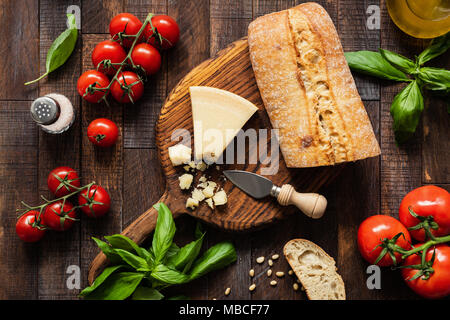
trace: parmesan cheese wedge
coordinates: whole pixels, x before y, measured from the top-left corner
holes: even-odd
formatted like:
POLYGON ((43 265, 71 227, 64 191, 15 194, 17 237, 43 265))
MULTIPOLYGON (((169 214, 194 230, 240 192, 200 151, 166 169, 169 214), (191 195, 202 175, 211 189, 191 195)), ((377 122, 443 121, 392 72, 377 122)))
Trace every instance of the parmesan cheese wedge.
POLYGON ((195 159, 204 161, 210 164, 216 162, 230 142, 232 141, 239 131, 250 118, 258 109, 253 103, 237 95, 227 91, 211 87, 197 86, 192 86, 190 89, 194 130, 194 141, 195 159))

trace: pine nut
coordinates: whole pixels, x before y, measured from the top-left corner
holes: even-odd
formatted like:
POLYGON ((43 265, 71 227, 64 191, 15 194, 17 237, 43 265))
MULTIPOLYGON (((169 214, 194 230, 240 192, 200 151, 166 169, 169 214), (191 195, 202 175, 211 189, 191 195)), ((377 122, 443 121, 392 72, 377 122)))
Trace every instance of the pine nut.
POLYGON ((288 273, 289 275, 293 275, 294 271, 293 273, 293 270, 289 270, 288 273))
POLYGON ((272 254, 272 259, 275 260, 276 260, 280 257, 279 256, 278 254, 274 254, 273 256, 272 254))
POLYGON ((267 276, 270 277, 272 275, 272 271, 270 268, 267 272, 267 276))
POLYGON ((249 272, 249 276, 252 277, 253 277, 255 273, 254 269, 251 269, 249 272))
POLYGON ((294 283, 293 286, 294 291, 297 291, 299 289, 299 285, 296 283, 294 283))
POLYGON ((256 287, 256 284, 252 284, 249 288, 249 291, 254 291, 256 287))
POLYGON ((284 272, 280 271, 278 272, 276 272, 276 276, 279 277, 283 277, 284 276, 284 272))
POLYGON ((230 293, 231 292, 231 288, 227 288, 225 291, 225 295, 228 296, 230 293))
POLYGON ((273 262, 270 258, 268 261, 269 266, 273 266, 273 262))
POLYGON ((270 282, 271 287, 272 286, 276 286, 277 285, 277 281, 273 280, 270 282))
POLYGON ((265 259, 264 256, 260 256, 262 257, 258 257, 256 260, 257 263, 259 264, 263 263, 265 259))

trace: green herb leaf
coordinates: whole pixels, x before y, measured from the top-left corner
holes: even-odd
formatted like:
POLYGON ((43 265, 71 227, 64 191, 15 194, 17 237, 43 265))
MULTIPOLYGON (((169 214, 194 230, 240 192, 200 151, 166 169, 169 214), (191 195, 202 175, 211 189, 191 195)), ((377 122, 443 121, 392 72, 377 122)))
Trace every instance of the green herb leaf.
POLYGON ((177 254, 167 261, 167 264, 174 267, 176 269, 185 273, 187 273, 200 252, 203 242, 204 232, 199 239, 193 241, 181 248, 177 254))
POLYGON ((423 96, 422 95, 417 81, 416 80, 412 82, 398 94, 395 97, 391 106, 391 112, 394 122, 393 127, 397 143, 403 143, 413 135, 417 127, 422 112, 424 108, 423 96))
POLYGON ((440 37, 433 39, 429 47, 426 48, 417 58, 417 62, 419 66, 423 65, 426 62, 446 52, 450 47, 450 32, 440 37))
POLYGON ((224 267, 236 261, 237 259, 237 255, 234 246, 229 242, 223 242, 213 246, 204 253, 202 257, 195 261, 191 270, 190 274, 191 280, 202 276, 207 273, 224 267))
POLYGON ((97 245, 110 261, 113 264, 117 264, 122 262, 122 258, 115 251, 110 245, 103 241, 97 238, 93 237, 92 238, 96 243, 97 245))
POLYGON ((131 297, 132 300, 162 300, 164 297, 159 291, 153 288, 139 286, 134 292, 132 296, 131 297))
POLYGON ((91 293, 97 288, 112 274, 117 270, 123 267, 122 265, 116 265, 118 266, 113 266, 105 268, 103 272, 96 278, 92 285, 86 288, 80 292, 79 296, 81 297, 85 297, 91 293))
POLYGON ((187 282, 191 280, 189 276, 178 271, 161 264, 158 264, 153 270, 150 276, 154 279, 164 284, 182 284, 187 282))
POLYGON ((423 67, 419 69, 418 78, 424 83, 424 87, 429 90, 438 91, 442 91, 445 93, 450 93, 450 71, 448 70, 437 68, 427 67, 423 67))
POLYGON ((75 16, 72 14, 67 14, 68 19, 69 23, 69 28, 60 34, 54 41, 49 49, 47 53, 46 64, 46 72, 38 78, 32 81, 25 83, 27 85, 36 82, 40 80, 61 66, 65 63, 72 53, 75 47, 77 41, 78 35, 78 30, 76 24, 75 16))
POLYGON ((379 50, 383 58, 389 62, 392 65, 398 69, 404 72, 411 74, 415 72, 416 68, 416 67, 415 63, 411 60, 399 54, 383 49, 380 48, 379 50))
POLYGON ((98 287, 85 297, 86 299, 95 300, 123 300, 129 297, 135 290, 143 279, 144 275, 143 273, 127 272, 122 272, 118 273, 115 273, 110 276, 98 287))
POLYGON ((401 71, 392 66, 389 62, 384 59, 382 55, 378 52, 368 51, 359 51, 355 52, 346 52, 345 55, 348 64, 351 69, 358 72, 369 75, 384 79, 398 81, 410 81, 410 79, 401 71))
POLYGON ((145 249, 140 247, 133 241, 129 238, 125 236, 118 234, 117 234, 109 236, 105 236, 105 239, 110 243, 113 248, 118 249, 122 249, 127 251, 131 253, 135 253, 137 254, 142 258, 147 260, 151 254, 145 249))
POLYGON ((155 230, 153 238, 152 247, 155 258, 155 264, 162 262, 167 252, 171 246, 176 229, 172 214, 168 207, 164 203, 160 203, 154 206, 158 212, 158 216, 155 230))
POLYGON ((178 296, 173 296, 167 299, 168 300, 190 300, 190 298, 184 295, 176 295, 178 296))
POLYGON ((145 271, 150 271, 150 269, 145 259, 144 259, 125 250, 121 249, 114 249, 116 253, 120 255, 120 256, 125 262, 138 271, 142 271, 147 272, 145 271))

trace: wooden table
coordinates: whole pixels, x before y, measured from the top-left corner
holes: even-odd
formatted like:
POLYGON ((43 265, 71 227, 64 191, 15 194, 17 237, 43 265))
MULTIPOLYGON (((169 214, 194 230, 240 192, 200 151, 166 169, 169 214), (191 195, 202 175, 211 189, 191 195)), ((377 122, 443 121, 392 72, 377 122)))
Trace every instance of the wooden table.
MULTIPOLYGON (((261 15, 293 6, 303 1, 285 0, 178 0, 124 0, 96 1, 66 0, 15 1, 1 0, 0 5, 0 38, 2 58, 0 82, 0 257, 0 299, 76 299, 79 290, 67 288, 66 282, 71 273, 69 266, 79 266, 81 271, 81 288, 86 287, 88 266, 98 251, 91 238, 118 233, 159 198, 165 187, 154 144, 154 126, 161 106, 169 91, 192 68, 232 42, 246 35, 249 22, 261 15), (82 70, 92 69, 90 54, 95 44, 109 37, 108 28, 110 18, 121 12, 131 12, 143 20, 148 12, 165 13, 175 18, 180 25, 182 37, 176 48, 164 54, 163 70, 146 85, 145 95, 136 105, 126 106, 112 103, 111 107, 89 104, 81 100, 76 91, 76 81, 82 70), (109 191, 112 198, 112 207, 108 216, 98 220, 82 219, 73 229, 64 233, 51 232, 38 244, 25 244, 15 235, 16 209, 22 200, 34 204, 39 202, 39 194, 49 196, 46 184, 47 175, 53 168, 65 164, 78 170, 85 184, 94 180, 109 191), (55 136, 44 133, 33 123, 29 115, 31 100, 51 92, 63 93, 70 98, 76 109, 76 122, 68 133, 55 136), (63 67, 38 84, 26 87, 22 84, 44 72, 46 52, 52 42, 66 27, 66 13, 68 5, 77 5, 81 10, 81 34, 75 52, 63 67), (96 150, 86 137, 87 124, 97 117, 109 117, 120 126, 120 140, 113 150, 96 150)), ((237 264, 169 292, 187 295, 194 299, 305 299, 305 293, 292 291, 293 277, 287 276, 272 288, 265 274, 268 267, 255 264, 256 257, 282 253, 282 246, 290 239, 299 237, 313 240, 335 258, 344 281, 348 299, 395 299, 416 298, 403 282, 397 271, 382 270, 382 290, 369 290, 366 286, 368 264, 358 254, 356 243, 356 228, 365 217, 380 213, 396 216, 400 201, 407 192, 423 184, 438 184, 450 190, 450 122, 443 102, 428 97, 422 124, 414 140, 400 148, 395 145, 389 108, 394 95, 405 85, 377 81, 366 77, 355 76, 357 83, 382 149, 382 156, 348 165, 340 177, 322 190, 329 200, 329 208, 324 218, 318 221, 307 220, 299 214, 265 229, 249 233, 227 233, 214 228, 207 228, 207 246, 228 238, 234 241, 238 254, 237 264), (252 281, 247 274, 251 268, 255 268, 257 288, 251 295, 248 288, 252 281), (231 287, 231 294, 225 298, 224 289, 231 287)), ((409 37, 398 30, 388 17, 384 1, 319 0, 335 22, 345 51, 376 50, 380 47, 396 51, 411 57, 420 52, 426 43, 409 37), (381 8, 381 30, 366 28, 367 9, 370 4, 381 8)), ((195 224, 193 217, 177 219, 177 241, 182 244, 191 239, 195 224)), ((287 262, 282 257, 274 264, 273 271, 288 271, 287 262)), ((437 60, 449 62, 448 54, 437 60)))

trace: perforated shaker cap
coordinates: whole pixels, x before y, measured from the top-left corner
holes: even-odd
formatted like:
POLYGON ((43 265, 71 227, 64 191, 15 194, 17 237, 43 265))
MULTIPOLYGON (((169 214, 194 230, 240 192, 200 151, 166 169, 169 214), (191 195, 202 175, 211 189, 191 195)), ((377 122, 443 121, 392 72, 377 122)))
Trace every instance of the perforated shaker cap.
POLYGON ((40 97, 33 101, 32 105, 30 110, 32 119, 39 124, 45 125, 49 125, 57 120, 60 114, 60 109, 59 104, 55 100, 45 96, 44 97, 40 97))

